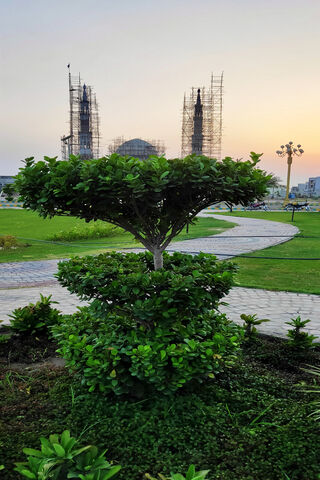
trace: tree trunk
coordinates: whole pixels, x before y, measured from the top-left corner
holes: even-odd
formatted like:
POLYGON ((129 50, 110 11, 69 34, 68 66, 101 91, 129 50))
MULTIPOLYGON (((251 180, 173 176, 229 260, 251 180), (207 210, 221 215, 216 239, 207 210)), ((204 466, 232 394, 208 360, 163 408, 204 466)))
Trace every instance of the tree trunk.
POLYGON ((154 269, 157 270, 163 268, 163 257, 162 250, 159 248, 155 248, 153 252, 154 260, 154 269))

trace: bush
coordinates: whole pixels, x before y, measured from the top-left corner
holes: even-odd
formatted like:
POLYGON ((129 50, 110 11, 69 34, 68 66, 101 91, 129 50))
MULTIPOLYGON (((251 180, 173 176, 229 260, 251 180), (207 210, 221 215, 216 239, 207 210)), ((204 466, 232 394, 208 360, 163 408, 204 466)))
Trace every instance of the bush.
POLYGON ((240 328, 227 320, 224 315, 211 312, 184 319, 171 320, 171 325, 159 323, 151 328, 147 325, 136 325, 127 317, 110 313, 104 317, 96 317, 88 307, 84 307, 71 317, 66 317, 53 329, 53 333, 60 346, 59 352, 67 360, 67 365, 82 375, 84 384, 88 386, 90 391, 98 390, 118 394, 129 393, 140 397, 148 387, 167 394, 172 393, 192 380, 202 382, 213 377, 223 369, 234 364, 241 337, 240 328))
POLYGON ((5 236, 0 236, 0 249, 8 250, 11 249, 16 248, 19 246, 18 241, 16 238, 16 237, 9 235, 3 235, 5 236))
POLYGON ((295 327, 292 329, 288 330, 287 336, 289 339, 287 345, 288 347, 294 354, 301 355, 307 354, 310 350, 314 349, 316 345, 315 340, 317 337, 306 332, 301 331, 310 321, 309 319, 302 321, 300 315, 296 319, 292 318, 290 322, 286 322, 286 324, 295 327))
POLYGON ((15 309, 9 317, 11 318, 10 323, 10 328, 16 332, 25 334, 44 333, 49 334, 49 328, 56 324, 60 316, 60 312, 56 309, 51 308, 51 304, 58 303, 51 301, 51 295, 47 297, 40 294, 40 300, 36 304, 30 303, 29 305, 15 309))
POLYGON ((59 264, 58 278, 61 284, 84 299, 95 299, 90 308, 84 308, 54 329, 54 334, 60 345, 60 352, 71 367, 78 369, 91 392, 97 388, 105 392, 142 394, 145 388, 152 386, 158 391, 170 394, 192 380, 202 382, 208 377, 213 377, 226 365, 232 364, 239 345, 239 328, 227 321, 225 316, 213 313, 221 297, 229 291, 233 280, 234 265, 226 262, 218 263, 213 256, 202 254, 194 256, 177 253, 164 255, 164 269, 153 271, 153 257, 149 252, 124 254, 112 252, 94 257, 77 258, 59 264))
POLYGON ((127 316, 138 324, 147 325, 155 325, 159 322, 166 322, 170 323, 177 318, 197 315, 217 307, 219 299, 228 293, 233 283, 233 272, 237 269, 231 262, 217 262, 214 256, 203 254, 194 256, 176 253, 171 256, 164 252, 164 269, 153 271, 153 257, 149 252, 124 254, 112 252, 96 256, 78 257, 66 262, 60 262, 57 276, 62 286, 67 287, 69 291, 87 300, 97 299, 96 308, 105 311, 127 316))
POLYGON ((86 239, 90 239, 111 237, 123 233, 123 230, 113 225, 101 221, 97 221, 88 225, 74 226, 71 230, 60 231, 51 236, 46 239, 56 241, 69 241, 86 239))

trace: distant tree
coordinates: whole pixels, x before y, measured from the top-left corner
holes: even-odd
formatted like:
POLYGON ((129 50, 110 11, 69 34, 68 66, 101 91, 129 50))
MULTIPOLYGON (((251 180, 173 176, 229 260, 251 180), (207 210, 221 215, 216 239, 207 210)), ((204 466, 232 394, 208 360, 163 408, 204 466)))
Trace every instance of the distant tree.
POLYGON ((270 177, 267 183, 267 187, 270 188, 277 188, 282 186, 281 183, 282 182, 281 178, 272 173, 269 175, 270 177))
POLYGON ((243 161, 234 161, 229 156, 220 161, 202 156, 191 155, 183 159, 168 160, 162 157, 153 156, 143 162, 136 158, 120 156, 116 154, 94 160, 82 160, 72 155, 68 161, 59 161, 55 158, 44 157, 44 161, 35 162, 33 157, 24 160, 25 165, 17 176, 14 184, 8 187, 7 191, 18 192, 25 208, 38 212, 41 217, 52 217, 56 215, 65 215, 79 217, 88 221, 100 219, 121 227, 132 234, 153 254, 155 270, 163 267, 162 253, 177 234, 187 225, 192 223, 199 212, 206 207, 223 201, 233 204, 245 205, 256 199, 262 199, 265 194, 271 177, 256 166, 261 155, 251 152, 251 160, 243 161))

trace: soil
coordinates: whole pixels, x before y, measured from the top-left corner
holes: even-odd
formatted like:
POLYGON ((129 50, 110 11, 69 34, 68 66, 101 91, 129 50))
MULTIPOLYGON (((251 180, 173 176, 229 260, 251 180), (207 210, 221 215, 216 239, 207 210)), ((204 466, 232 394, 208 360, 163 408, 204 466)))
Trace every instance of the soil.
POLYGON ((28 365, 46 361, 48 364, 48 359, 57 357, 56 351, 58 346, 45 334, 41 334, 29 335, 30 336, 14 334, 9 330, 1 329, 0 333, 2 340, 0 343, 0 364, 13 366, 13 364, 26 364, 28 365))

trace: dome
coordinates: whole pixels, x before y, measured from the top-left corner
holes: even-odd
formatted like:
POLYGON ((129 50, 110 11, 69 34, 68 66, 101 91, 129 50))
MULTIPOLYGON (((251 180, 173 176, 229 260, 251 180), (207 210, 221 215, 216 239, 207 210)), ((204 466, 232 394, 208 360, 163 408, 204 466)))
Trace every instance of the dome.
POLYGON ((139 159, 143 160, 147 159, 150 155, 158 155, 157 149, 151 144, 139 138, 135 138, 128 141, 126 141, 119 146, 116 151, 119 155, 126 156, 126 155, 139 158, 139 159))

